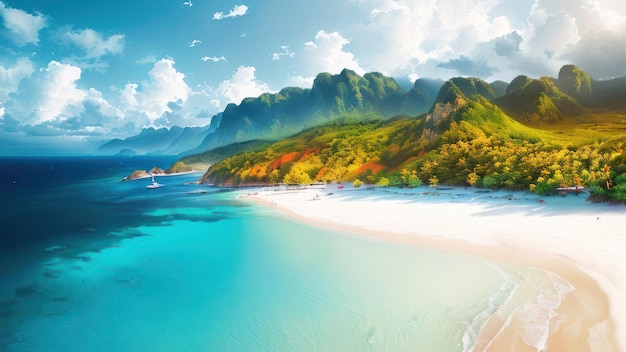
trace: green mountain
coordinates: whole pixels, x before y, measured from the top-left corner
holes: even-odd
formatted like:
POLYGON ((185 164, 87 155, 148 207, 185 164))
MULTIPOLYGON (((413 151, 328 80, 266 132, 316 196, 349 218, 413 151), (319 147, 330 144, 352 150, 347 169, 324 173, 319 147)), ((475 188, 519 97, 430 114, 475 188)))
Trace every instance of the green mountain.
MULTIPOLYGON (((590 93, 585 73, 567 67, 559 79, 518 77, 508 85, 503 96, 498 97, 492 85, 476 78, 455 78, 443 83, 429 112, 415 117, 400 115, 390 119, 338 119, 275 142, 263 142, 250 148, 242 147, 229 157, 211 166, 201 181, 223 185, 328 182, 349 182, 412 187, 421 183, 459 185, 473 185, 481 187, 531 190, 539 194, 552 194, 560 187, 577 186, 587 187, 595 199, 608 199, 621 202, 626 200, 626 97, 609 94, 609 87, 620 87, 626 80, 592 81, 590 93), (521 119, 531 113, 546 120, 521 119)), ((357 99, 343 99, 343 107, 363 104, 357 99)))
POLYGON ((576 99, 588 99, 592 97, 592 81, 589 75, 585 72, 580 70, 574 65, 565 65, 560 69, 556 84, 563 92, 576 99))
POLYGON ((507 114, 524 123, 533 124, 538 124, 557 121, 570 116, 576 116, 583 112, 583 108, 578 101, 558 88, 560 81, 545 77, 538 79, 531 79, 525 76, 518 76, 511 83, 507 89, 507 94, 494 100, 494 103, 504 110, 507 114))
POLYGON ((500 97, 506 94, 509 83, 502 81, 495 81, 491 83, 490 84, 490 85, 494 92, 496 96, 496 97, 500 97))
POLYGON ((490 99, 495 98, 495 94, 489 84, 477 78, 453 78, 446 82, 442 86, 432 107, 425 118, 423 135, 431 139, 436 135, 441 133, 449 128, 451 122, 459 119, 457 113, 461 107, 465 106, 467 101, 471 99, 490 99))
POLYGON ((433 103, 435 94, 441 85, 434 80, 418 80, 409 92, 404 92, 394 79, 378 73, 370 73, 360 76, 353 71, 345 69, 338 75, 322 73, 315 78, 312 89, 286 88, 275 94, 266 93, 256 98, 245 98, 239 105, 229 104, 222 114, 221 123, 214 133, 207 137, 194 152, 201 152, 232 143, 258 139, 277 140, 301 131, 307 127, 316 126, 340 119, 354 119, 358 120, 387 118, 401 114, 417 115, 428 110, 433 103))

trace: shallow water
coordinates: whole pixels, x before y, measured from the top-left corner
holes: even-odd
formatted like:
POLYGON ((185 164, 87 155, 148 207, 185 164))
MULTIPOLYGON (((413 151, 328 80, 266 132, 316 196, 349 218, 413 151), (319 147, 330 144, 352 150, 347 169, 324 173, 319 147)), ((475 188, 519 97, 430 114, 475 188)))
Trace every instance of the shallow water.
MULTIPOLYGON (((68 159, 31 159, 27 160, 2 159, 2 224, 0 271, 0 351, 145 351, 164 350, 187 351, 297 351, 320 350, 353 351, 464 351, 474 346, 478 332, 491 316, 502 313, 505 320, 518 305, 528 303, 531 310, 537 297, 556 299, 550 286, 531 285, 536 292, 523 293, 528 273, 480 258, 372 240, 303 225, 262 208, 238 201, 235 193, 187 183, 200 175, 186 175, 157 178, 165 187, 147 190, 148 179, 120 183, 120 178, 138 168, 165 167, 172 161, 146 158, 122 158, 68 159)), ((540 313, 549 314, 551 300, 540 313)))

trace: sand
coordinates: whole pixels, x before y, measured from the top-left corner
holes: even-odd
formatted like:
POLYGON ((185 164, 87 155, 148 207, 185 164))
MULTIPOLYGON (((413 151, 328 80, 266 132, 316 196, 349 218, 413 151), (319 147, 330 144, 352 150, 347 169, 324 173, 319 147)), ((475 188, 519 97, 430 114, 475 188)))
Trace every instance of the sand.
POLYGON ((584 195, 540 198, 528 193, 483 192, 464 188, 441 191, 423 187, 416 189, 355 189, 348 187, 327 186, 324 190, 316 189, 288 191, 260 190, 242 197, 263 204, 315 226, 337 228, 352 233, 356 236, 366 236, 413 245, 438 248, 483 257, 533 270, 537 269, 567 283, 554 305, 556 316, 546 318, 550 333, 545 342, 524 338, 524 314, 494 314, 480 331, 474 351, 537 351, 530 345, 538 343, 550 351, 626 351, 626 207, 586 203, 584 195))

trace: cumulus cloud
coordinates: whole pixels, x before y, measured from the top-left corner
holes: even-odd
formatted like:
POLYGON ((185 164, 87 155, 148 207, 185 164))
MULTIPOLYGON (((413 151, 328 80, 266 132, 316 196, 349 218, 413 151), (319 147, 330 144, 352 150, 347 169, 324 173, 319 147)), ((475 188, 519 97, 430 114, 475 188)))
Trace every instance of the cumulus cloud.
POLYGON ((8 7, 4 3, 0 1, 0 17, 2 17, 4 26, 11 33, 9 37, 16 45, 39 44, 39 31, 47 26, 47 21, 46 17, 39 13, 34 14, 30 14, 22 10, 8 7))
POLYGON ((563 58, 568 61, 575 63, 590 74, 592 77, 600 79, 607 78, 612 78, 625 75, 624 62, 626 62, 626 50, 616 50, 616 48, 624 48, 626 35, 626 22, 622 27, 614 30, 607 30, 589 33, 582 38, 574 47, 570 48, 563 54, 563 58))
POLYGON ((577 43, 580 39, 578 32, 578 27, 574 18, 567 14, 563 13, 558 13, 560 14, 547 16, 542 24, 534 28, 534 34, 527 42, 525 46, 525 51, 541 55, 545 55, 546 58, 559 57, 565 50, 569 46, 577 43))
POLYGON ((199 40, 192 40, 192 42, 190 42, 189 47, 194 47, 198 44, 199 44, 203 43, 199 40))
POLYGON ((297 75, 295 76, 290 76, 286 83, 286 85, 290 87, 310 88, 314 85, 313 84, 315 77, 311 76, 312 77, 304 77, 297 75))
POLYGON ((365 73, 365 71, 359 64, 354 55, 350 52, 344 50, 344 46, 351 42, 337 32, 328 33, 321 29, 316 35, 314 41, 305 42, 305 60, 308 60, 310 67, 314 67, 315 72, 311 72, 311 75, 321 71, 337 74, 345 68, 353 70, 359 74, 365 73))
POLYGON ((33 125, 65 118, 79 113, 82 108, 81 102, 86 98, 87 92, 77 87, 76 83, 80 78, 82 70, 78 67, 53 61, 51 61, 46 68, 42 69, 20 83, 17 90, 7 105, 7 113, 19 120, 21 125, 33 125))
POLYGON ((34 71, 33 63, 27 58, 23 57, 18 59, 15 65, 6 68, 0 65, 0 103, 6 102, 9 97, 9 94, 13 92, 17 89, 19 83, 25 78, 31 75, 34 71))
POLYGON ((255 76, 256 67, 240 66, 235 73, 230 79, 222 81, 218 88, 218 93, 227 100, 226 103, 234 103, 239 104, 245 97, 256 97, 266 92, 270 92, 270 89, 268 85, 257 80, 255 76))
POLYGON ((229 13, 225 15, 223 12, 216 12, 213 16, 213 20, 220 20, 228 18, 236 17, 245 15, 248 11, 248 7, 245 5, 236 5, 229 13))
POLYGON ((191 90, 184 80, 185 75, 177 71, 174 67, 175 62, 171 59, 162 59, 155 63, 149 74, 149 79, 143 81, 139 84, 133 83, 127 83, 120 94, 120 99, 123 109, 137 114, 146 118, 151 124, 166 112, 171 112, 169 104, 178 100, 185 101, 190 94, 191 90))
POLYGON ((438 1, 430 0, 417 2, 409 0, 356 0, 363 6, 368 6, 373 9, 365 22, 353 25, 345 31, 352 39, 351 49, 360 59, 360 63, 369 70, 376 70, 391 75, 408 75, 414 73, 416 67, 425 66, 432 60, 445 62, 463 55, 469 58, 472 50, 480 42, 488 41, 511 32, 511 22, 504 16, 494 16, 491 12, 497 1, 483 0, 468 2, 461 2, 449 0, 438 1), (372 41, 378 44, 372 47, 372 41))
POLYGON ((51 61, 46 67, 34 72, 22 80, 7 102, 5 108, 2 127, 5 132, 19 132, 34 136, 99 136, 107 134, 114 125, 119 122, 121 112, 102 97, 102 93, 93 88, 85 90, 80 88, 77 84, 81 76, 81 68, 56 61, 51 61))
POLYGON ((480 0, 468 2, 449 0, 425 0, 417 2, 409 0, 351 0, 352 4, 360 10, 369 12, 369 17, 340 29, 343 36, 350 39, 350 51, 358 61, 359 65, 369 71, 377 71, 397 77, 406 76, 445 74, 444 68, 463 68, 460 72, 490 74, 486 79, 512 79, 514 75, 521 73, 527 74, 554 75, 563 64, 573 63, 601 77, 619 76, 624 74, 618 63, 622 62, 625 54, 623 39, 626 35, 626 3, 608 0, 529 0, 514 2, 495 0, 480 0), (595 65, 593 55, 598 57, 595 65))

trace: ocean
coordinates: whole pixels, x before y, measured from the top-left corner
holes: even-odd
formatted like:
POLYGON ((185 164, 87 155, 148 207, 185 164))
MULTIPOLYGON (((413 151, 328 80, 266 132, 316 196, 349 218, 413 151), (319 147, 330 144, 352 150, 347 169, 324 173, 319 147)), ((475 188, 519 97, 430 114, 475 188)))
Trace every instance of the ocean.
MULTIPOLYGON (((481 326, 520 289, 518 270, 481 258, 393 243, 301 224, 264 207, 237 198, 243 191, 193 184, 201 174, 156 177, 162 188, 148 189, 149 179, 120 181, 135 169, 167 168, 175 159, 163 157, 59 157, 51 158, 0 158, 0 224, 0 351, 470 351, 481 326)), ((534 341, 541 346, 541 331, 534 341)))

